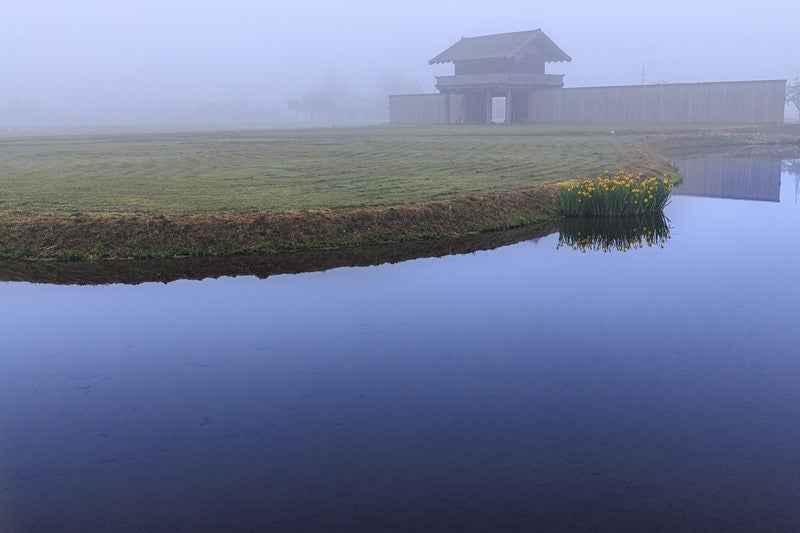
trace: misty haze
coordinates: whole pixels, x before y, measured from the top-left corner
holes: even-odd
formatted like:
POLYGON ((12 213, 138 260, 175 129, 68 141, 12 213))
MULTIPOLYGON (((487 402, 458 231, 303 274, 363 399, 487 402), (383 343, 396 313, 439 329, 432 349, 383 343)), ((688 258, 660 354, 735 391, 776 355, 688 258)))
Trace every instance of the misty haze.
POLYGON ((217 127, 378 122, 388 120, 387 94, 433 91, 434 76, 448 72, 446 66, 431 68, 426 61, 460 37, 542 28, 575 59, 563 68, 567 87, 639 84, 645 67, 645 83, 785 79, 800 75, 800 61, 794 53, 798 7, 786 2, 711 2, 570 2, 568 6, 509 1, 494 2, 490 8, 479 2, 332 2, 288 3, 181 1, 179 2, 5 2, 0 17, 0 44, 5 51, 0 89, 0 128, 22 131, 102 126, 217 127), (286 105, 311 93, 327 93, 332 109, 315 117, 286 105))
POLYGON ((81 1, 5 1, 0 8, 0 477, 0 532, 347 531, 794 531, 800 529, 800 386, 800 283, 800 60, 796 46, 800 4, 780 1, 431 2, 81 1))

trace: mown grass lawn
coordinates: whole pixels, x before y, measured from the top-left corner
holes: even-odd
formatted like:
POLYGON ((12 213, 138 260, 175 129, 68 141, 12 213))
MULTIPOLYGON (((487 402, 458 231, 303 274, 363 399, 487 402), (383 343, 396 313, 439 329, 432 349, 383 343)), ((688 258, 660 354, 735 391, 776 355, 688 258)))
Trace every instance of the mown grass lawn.
POLYGON ((612 133, 605 127, 496 126, 405 128, 371 127, 363 128, 143 135, 0 138, 0 211, 20 215, 87 213, 205 214, 251 211, 275 211, 387 205, 453 197, 477 191, 517 188, 623 168, 632 161, 632 146, 647 130, 632 128, 612 133))

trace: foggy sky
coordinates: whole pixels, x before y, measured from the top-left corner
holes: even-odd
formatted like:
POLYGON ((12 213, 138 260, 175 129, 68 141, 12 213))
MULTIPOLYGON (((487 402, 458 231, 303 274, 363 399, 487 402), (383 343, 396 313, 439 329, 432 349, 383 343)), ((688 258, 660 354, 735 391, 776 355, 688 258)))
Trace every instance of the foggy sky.
POLYGON ((434 76, 449 73, 453 66, 430 67, 426 61, 462 37, 541 28, 574 59, 571 64, 548 64, 548 72, 566 74, 567 86, 639 84, 644 63, 647 83, 793 78, 800 75, 798 32, 800 28, 800 2, 771 0, 649 1, 644 0, 533 2, 529 0, 362 1, 134 0, 2 0, 0 16, 0 127, 42 114, 44 122, 121 123, 142 121, 179 122, 198 110, 214 117, 214 109, 222 110, 219 116, 286 113, 286 100, 318 87, 333 76, 351 92, 366 97, 374 96, 380 75, 389 71, 419 82, 426 91, 434 91, 434 76))

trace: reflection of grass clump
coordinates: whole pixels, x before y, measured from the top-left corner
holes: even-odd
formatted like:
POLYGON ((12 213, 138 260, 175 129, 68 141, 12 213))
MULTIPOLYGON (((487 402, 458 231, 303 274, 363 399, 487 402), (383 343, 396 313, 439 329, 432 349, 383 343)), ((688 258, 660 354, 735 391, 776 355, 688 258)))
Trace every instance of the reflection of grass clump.
POLYGON ((559 228, 560 232, 558 248, 567 247, 581 252, 596 251, 610 252, 615 251, 626 252, 630 250, 639 249, 656 246, 663 248, 670 237, 670 232, 668 221, 663 214, 630 217, 565 218, 561 220, 559 228))
POLYGON ((592 179, 574 180, 562 183, 559 198, 559 207, 564 216, 603 216, 636 215, 661 213, 669 202, 672 184, 666 173, 661 178, 630 175, 621 170, 618 174, 607 173, 592 179))

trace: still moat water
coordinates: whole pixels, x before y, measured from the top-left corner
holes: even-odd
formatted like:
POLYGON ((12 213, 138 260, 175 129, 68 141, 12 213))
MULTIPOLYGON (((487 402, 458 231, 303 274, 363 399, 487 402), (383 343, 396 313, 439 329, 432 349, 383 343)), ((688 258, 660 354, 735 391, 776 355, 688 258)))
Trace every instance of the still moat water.
POLYGON ((279 531, 283 530, 414 531, 581 531, 788 531, 800 527, 800 219, 797 163, 763 160, 678 160, 687 177, 666 213, 669 220, 652 239, 650 228, 582 239, 557 234, 485 252, 305 274, 103 286, 67 286, 0 282, 0 531, 279 531), (619 235, 635 245, 625 253, 619 235))

